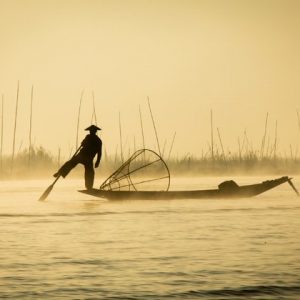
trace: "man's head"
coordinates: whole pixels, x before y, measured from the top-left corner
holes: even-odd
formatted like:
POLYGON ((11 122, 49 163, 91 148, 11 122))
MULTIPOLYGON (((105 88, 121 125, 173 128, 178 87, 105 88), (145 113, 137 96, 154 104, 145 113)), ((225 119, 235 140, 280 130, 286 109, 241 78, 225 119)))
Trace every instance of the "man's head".
POLYGON ((90 126, 85 129, 86 131, 90 131, 90 133, 94 134, 99 130, 100 130, 102 129, 94 125, 92 125, 90 126))

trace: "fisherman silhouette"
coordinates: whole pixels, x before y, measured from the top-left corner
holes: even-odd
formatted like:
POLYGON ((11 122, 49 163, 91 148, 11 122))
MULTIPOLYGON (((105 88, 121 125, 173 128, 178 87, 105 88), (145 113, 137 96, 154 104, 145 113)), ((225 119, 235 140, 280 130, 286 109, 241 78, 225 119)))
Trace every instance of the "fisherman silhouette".
POLYGON ((94 181, 94 175, 93 160, 97 153, 97 158, 95 164, 95 168, 98 168, 101 159, 102 153, 102 143, 101 139, 97 135, 97 131, 102 129, 94 125, 92 125, 85 129, 90 133, 85 137, 80 146, 78 154, 76 154, 59 169, 58 172, 53 175, 55 177, 61 176, 65 178, 74 167, 79 163, 83 164, 85 168, 85 185, 87 189, 92 189, 94 181))

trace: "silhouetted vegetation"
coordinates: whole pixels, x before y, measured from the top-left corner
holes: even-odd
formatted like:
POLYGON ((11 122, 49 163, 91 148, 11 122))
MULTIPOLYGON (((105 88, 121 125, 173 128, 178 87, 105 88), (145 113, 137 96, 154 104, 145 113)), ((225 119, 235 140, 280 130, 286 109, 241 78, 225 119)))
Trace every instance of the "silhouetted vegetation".
POLYGON ((57 162, 51 154, 42 147, 32 147, 30 151, 30 156, 28 149, 18 153, 12 160, 12 156, 3 156, 2 161, 2 166, 0 172, 2 179, 20 177, 25 178, 36 177, 45 175, 49 176, 49 171, 57 167, 57 162))
POLYGON ((221 175, 242 174, 246 175, 265 174, 298 174, 300 170, 300 160, 296 159, 277 157, 276 158, 268 157, 260 158, 254 155, 246 156, 241 156, 233 155, 225 159, 220 157, 212 159, 210 158, 201 158, 201 159, 190 156, 182 159, 171 159, 168 164, 172 174, 177 175, 182 174, 186 175, 190 174, 205 175, 221 175))
MULTIPOLYGON (((170 170, 171 176, 190 175, 196 175, 200 176, 211 175, 226 175, 239 174, 244 175, 269 174, 280 175, 284 174, 289 175, 300 173, 300 159, 296 157, 270 156, 260 157, 259 152, 250 152, 243 155, 230 153, 226 156, 222 155, 215 155, 214 158, 210 157, 196 157, 192 155, 187 155, 183 157, 173 158, 167 159, 166 162, 170 170)), ((59 167, 64 161, 58 162, 58 158, 42 147, 32 147, 30 153, 30 158, 28 149, 21 152, 16 155, 12 164, 12 156, 4 156, 2 159, 2 167, 0 171, 0 179, 19 178, 49 178, 59 167)), ((113 172, 122 164, 120 156, 114 155, 109 155, 105 154, 98 169, 96 169, 96 175, 103 177, 110 175, 113 172)), ((69 177, 82 177, 84 171, 82 167, 76 167, 69 177)))

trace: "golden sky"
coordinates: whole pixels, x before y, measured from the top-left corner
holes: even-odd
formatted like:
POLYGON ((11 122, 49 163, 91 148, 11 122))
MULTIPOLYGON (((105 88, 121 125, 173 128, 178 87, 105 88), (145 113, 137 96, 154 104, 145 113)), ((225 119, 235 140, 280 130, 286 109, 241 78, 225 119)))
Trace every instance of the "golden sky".
MULTIPOLYGON (((288 151, 291 143, 296 150, 300 139, 300 133, 297 123, 297 112, 300 96, 300 1, 257 0, 220 0, 194 1, 138 0, 134 1, 50 0, 0 0, 0 93, 4 95, 4 151, 10 154, 12 147, 12 138, 17 81, 20 81, 19 115, 17 129, 16 150, 28 147, 30 88, 34 84, 33 141, 56 153, 59 146, 66 155, 75 147, 77 112, 81 92, 84 88, 80 139, 86 133, 82 130, 91 123, 92 105, 92 92, 94 92, 98 123, 103 129, 101 136, 107 151, 113 154, 119 141, 119 111, 121 115, 123 139, 124 146, 133 148, 134 138, 137 147, 142 146, 139 116, 139 105, 142 111, 145 129, 146 146, 153 149, 156 143, 147 105, 147 95, 150 98, 161 146, 166 142, 166 149, 170 146, 174 131, 176 135, 173 154, 191 153, 199 156, 203 150, 207 151, 210 140, 210 109, 213 110, 215 129, 219 127, 226 149, 236 150, 238 137, 242 139, 245 130, 254 147, 259 148, 263 136, 266 114, 269 113, 268 135, 273 142, 276 119, 278 123, 278 140, 282 151, 288 151)), ((215 140, 218 145, 216 129, 215 140)))

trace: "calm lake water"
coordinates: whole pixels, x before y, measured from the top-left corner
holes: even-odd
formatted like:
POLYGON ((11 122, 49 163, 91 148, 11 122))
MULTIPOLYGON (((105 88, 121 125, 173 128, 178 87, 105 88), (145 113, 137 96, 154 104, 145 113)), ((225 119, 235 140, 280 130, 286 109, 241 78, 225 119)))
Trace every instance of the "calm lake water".
MULTIPOLYGON (((0 187, 0 299, 273 299, 300 299, 300 200, 287 183, 255 198, 234 200, 193 200, 109 202, 78 193, 83 186, 83 180, 64 179, 59 181, 45 202, 37 202, 39 197, 51 182, 46 180, 34 181, 1 181, 0 187)), ((171 181, 172 189, 214 188, 221 182, 229 178, 178 178, 171 181)), ((277 177, 232 177, 239 184, 250 184, 277 177)), ((294 183, 300 190, 300 178, 295 178, 294 183)))

